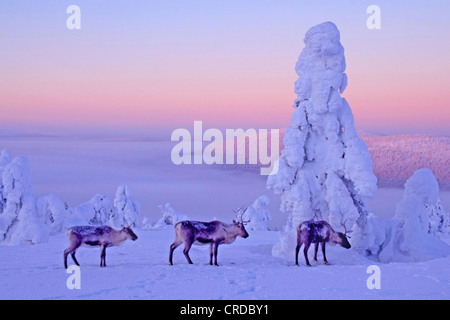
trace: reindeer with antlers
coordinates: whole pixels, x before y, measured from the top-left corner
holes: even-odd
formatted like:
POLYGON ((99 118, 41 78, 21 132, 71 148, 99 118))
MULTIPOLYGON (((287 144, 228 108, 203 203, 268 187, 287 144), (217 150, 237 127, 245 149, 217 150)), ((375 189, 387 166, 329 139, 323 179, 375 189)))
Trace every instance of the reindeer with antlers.
POLYGON ((295 257, 296 265, 298 265, 298 256, 300 248, 304 243, 304 255, 307 266, 311 266, 307 254, 311 243, 315 243, 314 261, 317 261, 317 255, 319 243, 321 243, 322 252, 323 254, 324 264, 329 264, 326 258, 325 249, 325 243, 335 244, 339 244, 348 250, 351 246, 347 238, 351 238, 347 235, 352 231, 347 231, 345 223, 341 224, 344 228, 344 233, 334 231, 330 224, 325 221, 320 221, 308 220, 310 221, 305 221, 300 224, 297 229, 297 243, 295 257))
POLYGON ((213 256, 214 258, 214 265, 218 266, 217 258, 218 250, 218 246, 221 244, 230 244, 239 236, 247 238, 249 235, 245 229, 245 224, 249 222, 242 220, 243 212, 237 220, 233 220, 232 224, 227 224, 216 220, 211 222, 189 221, 184 221, 178 222, 175 226, 176 239, 170 247, 169 264, 172 265, 173 251, 184 242, 184 248, 183 252, 189 264, 193 263, 189 256, 189 251, 193 243, 194 244, 210 244, 210 260, 209 264, 213 266, 213 256))

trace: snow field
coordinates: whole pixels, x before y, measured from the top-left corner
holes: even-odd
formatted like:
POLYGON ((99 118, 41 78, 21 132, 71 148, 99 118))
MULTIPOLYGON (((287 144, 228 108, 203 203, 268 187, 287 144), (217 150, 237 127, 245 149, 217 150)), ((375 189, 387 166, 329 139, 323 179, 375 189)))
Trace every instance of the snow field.
MULTIPOLYGON (((271 253, 273 245, 278 241, 278 233, 267 231, 250 231, 250 237, 246 239, 238 238, 233 244, 219 246, 219 267, 209 265, 209 246, 193 246, 190 252, 194 265, 188 265, 180 246, 174 253, 174 266, 168 266, 169 247, 174 238, 174 230, 136 230, 139 239, 134 242, 128 241, 119 247, 107 249, 107 268, 100 268, 100 248, 80 248, 76 254, 81 266, 81 290, 69 290, 65 284, 69 276, 63 267, 62 253, 67 245, 66 235, 51 236, 49 242, 35 246, 2 246, 0 252, 0 266, 1 282, 0 299, 161 299, 165 300, 228 299, 247 300, 258 299, 281 300, 302 299, 450 299, 450 288, 448 268, 450 257, 410 264, 402 263, 379 264, 381 271, 381 290, 369 290, 365 284, 369 276, 366 272, 368 266, 376 264, 353 251, 337 246, 327 248, 327 256, 331 266, 322 265, 322 257, 319 252, 319 262, 312 262, 312 248, 310 252, 312 267, 305 267, 302 255, 299 267, 294 266, 294 251, 291 259, 287 260, 273 257, 271 253)), ((73 262, 69 256, 69 266, 73 262)))

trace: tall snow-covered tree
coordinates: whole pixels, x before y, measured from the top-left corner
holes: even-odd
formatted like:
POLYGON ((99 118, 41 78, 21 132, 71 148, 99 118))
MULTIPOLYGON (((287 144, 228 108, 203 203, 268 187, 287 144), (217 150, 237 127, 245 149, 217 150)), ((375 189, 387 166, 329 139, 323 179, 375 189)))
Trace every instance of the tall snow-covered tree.
POLYGON ((25 157, 18 157, 11 160, 10 152, 2 151, 0 158, 1 168, 0 191, 2 206, 0 213, 0 243, 9 245, 28 244, 35 244, 47 241, 49 236, 49 230, 39 218, 36 209, 36 204, 30 179, 28 159, 25 157))
POLYGON ((340 42, 340 32, 332 22, 326 22, 308 29, 304 39, 305 47, 301 53, 295 68, 299 77, 295 84, 296 99, 293 106, 292 125, 286 129, 284 140, 284 148, 281 153, 278 174, 268 177, 267 186, 281 196, 281 210, 289 213, 288 222, 279 242, 273 249, 275 255, 290 254, 295 242, 294 230, 303 220, 316 219, 327 220, 332 226, 342 232, 344 223, 347 229, 356 228, 359 247, 361 251, 366 250, 367 233, 366 222, 368 214, 364 199, 375 195, 377 188, 376 184, 377 180, 373 172, 371 158, 367 147, 363 140, 359 138, 355 128, 352 112, 348 103, 341 95, 347 87, 347 76, 344 72, 346 67, 344 49, 340 42))

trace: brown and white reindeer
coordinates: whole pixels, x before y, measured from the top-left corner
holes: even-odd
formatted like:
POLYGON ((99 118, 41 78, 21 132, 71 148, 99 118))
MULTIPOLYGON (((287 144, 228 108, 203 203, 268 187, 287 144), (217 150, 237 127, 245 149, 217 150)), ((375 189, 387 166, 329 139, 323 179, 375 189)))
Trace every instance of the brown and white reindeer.
POLYGON ((239 221, 234 220, 230 225, 216 220, 211 222, 189 221, 184 221, 178 222, 175 226, 176 239, 170 247, 169 264, 172 265, 173 251, 184 242, 184 248, 183 252, 189 264, 193 263, 189 256, 189 251, 193 243, 194 244, 210 244, 210 260, 209 264, 213 266, 213 256, 214 258, 214 265, 218 266, 217 257, 219 244, 229 244, 235 241, 238 235, 246 239, 249 235, 244 226, 249 221, 242 221, 242 214, 239 221))
POLYGON ((128 239, 135 241, 138 237, 137 236, 130 227, 124 227, 120 230, 116 230, 109 226, 102 225, 104 226, 77 226, 73 227, 68 230, 69 244, 68 248, 64 252, 64 265, 67 270, 67 257, 70 253, 75 265, 80 266, 75 256, 76 250, 82 245, 93 247, 96 246, 101 246, 101 256, 100 267, 106 267, 106 248, 112 246, 118 246, 128 239))
POLYGON ((343 225, 344 229, 344 233, 334 231, 330 224, 325 221, 320 221, 308 220, 310 221, 305 221, 300 224, 297 229, 297 243, 295 257, 296 265, 299 265, 298 258, 300 248, 304 243, 304 255, 307 266, 311 266, 308 257, 308 250, 311 244, 315 243, 314 261, 317 261, 317 255, 319 243, 321 243, 322 252, 323 254, 324 264, 329 264, 326 258, 325 249, 326 243, 335 244, 339 244, 348 250, 351 246, 347 238, 349 236, 346 234, 351 232, 346 230, 345 223, 343 225))

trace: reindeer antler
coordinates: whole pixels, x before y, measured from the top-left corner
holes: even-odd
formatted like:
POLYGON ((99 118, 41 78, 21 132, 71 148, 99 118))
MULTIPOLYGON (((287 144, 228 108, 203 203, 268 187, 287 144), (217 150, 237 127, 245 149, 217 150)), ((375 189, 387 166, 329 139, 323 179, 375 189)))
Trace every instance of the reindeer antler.
POLYGON ((236 216, 237 221, 245 225, 246 224, 250 222, 250 220, 246 220, 246 221, 243 220, 243 216, 247 210, 249 208, 247 207, 242 206, 236 210, 233 210, 236 216))
POLYGON ((341 222, 342 227, 343 225, 344 230, 344 234, 346 237, 351 238, 348 234, 353 232, 353 230, 347 230, 346 224, 347 220, 347 219, 343 222, 341 222))

